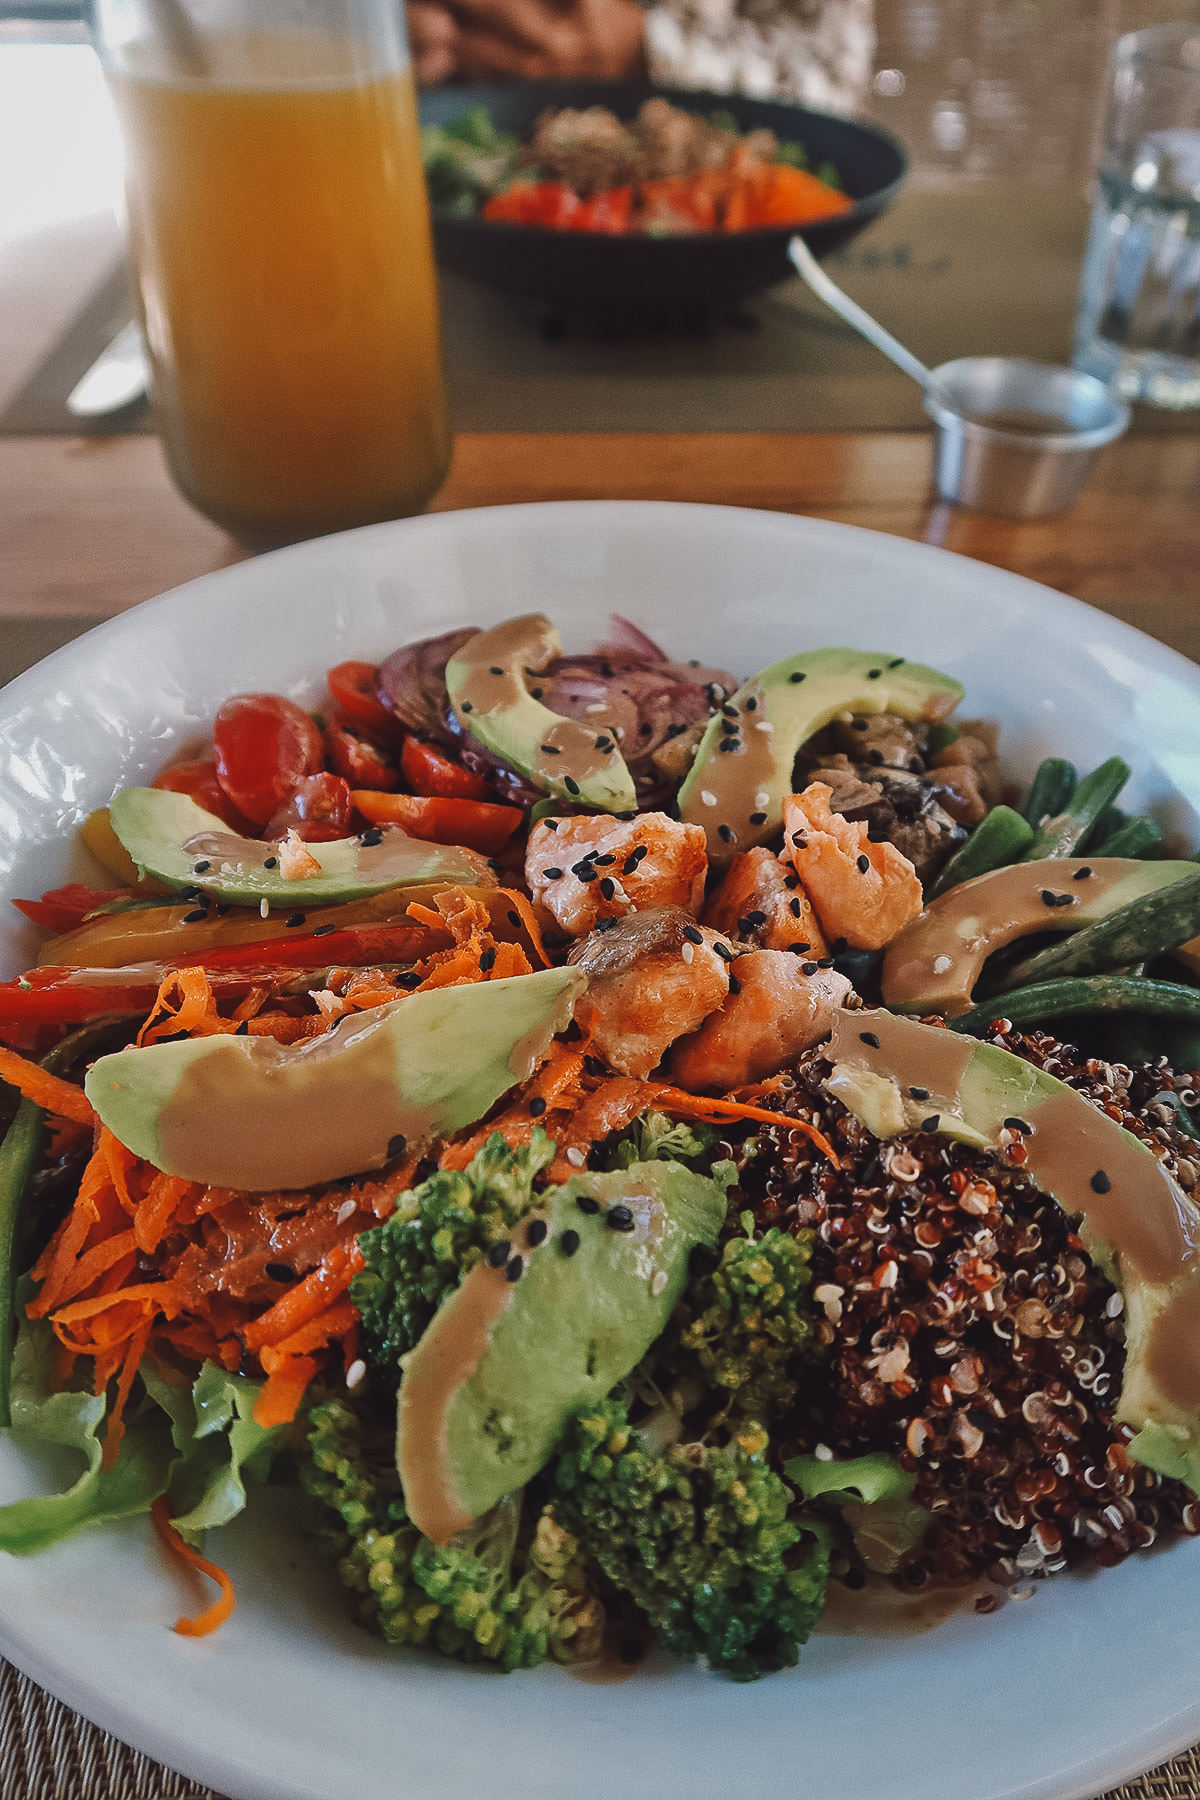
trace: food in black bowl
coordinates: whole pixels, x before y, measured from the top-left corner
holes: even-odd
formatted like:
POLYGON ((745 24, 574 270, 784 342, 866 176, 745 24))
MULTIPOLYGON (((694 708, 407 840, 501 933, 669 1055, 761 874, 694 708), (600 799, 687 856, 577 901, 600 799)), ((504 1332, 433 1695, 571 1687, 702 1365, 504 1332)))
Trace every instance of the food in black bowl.
MULTIPOLYGON (((427 91, 420 100, 423 126, 457 129, 467 117, 485 118, 475 180, 455 181, 455 157, 441 131, 425 132, 437 255, 443 267, 496 290, 564 306, 632 312, 675 311, 728 305, 792 275, 786 243, 798 230, 818 257, 846 242, 891 204, 908 170, 905 152, 893 137, 872 125, 810 111, 793 104, 702 92, 673 92, 645 83, 557 82, 444 88, 427 91), (630 131, 648 101, 658 99, 707 123, 710 163, 723 159, 689 190, 637 162, 630 131), (553 154, 538 122, 560 108, 580 112, 600 106, 627 127, 607 157, 594 142, 588 152, 553 154), (810 203, 810 222, 799 224, 786 203, 798 193, 810 203), (754 181, 732 180, 732 171, 749 171, 754 181), (483 216, 490 199, 493 209, 509 216, 483 216)), ((682 130, 677 113, 658 122, 682 130)))

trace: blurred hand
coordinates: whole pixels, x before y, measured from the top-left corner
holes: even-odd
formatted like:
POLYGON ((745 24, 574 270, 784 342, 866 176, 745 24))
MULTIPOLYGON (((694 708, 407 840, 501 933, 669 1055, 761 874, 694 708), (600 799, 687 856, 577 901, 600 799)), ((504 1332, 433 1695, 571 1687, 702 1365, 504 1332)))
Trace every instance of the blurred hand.
POLYGON ((496 76, 518 79, 561 78, 620 78, 644 73, 643 12, 636 0, 408 0, 407 12, 416 78, 421 86, 452 78, 479 79, 496 76))

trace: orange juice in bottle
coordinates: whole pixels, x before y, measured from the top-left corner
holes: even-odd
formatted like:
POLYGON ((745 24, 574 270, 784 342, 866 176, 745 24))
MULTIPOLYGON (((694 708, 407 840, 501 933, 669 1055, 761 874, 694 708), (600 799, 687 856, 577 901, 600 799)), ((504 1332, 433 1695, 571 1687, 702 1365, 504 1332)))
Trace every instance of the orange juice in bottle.
POLYGON ((436 287, 412 81, 402 36, 402 8, 388 0, 335 0, 284 9, 267 0, 224 0, 189 19, 186 0, 148 1, 141 25, 119 40, 115 21, 126 19, 129 0, 100 0, 101 45, 125 140, 130 241, 152 373, 156 417, 176 484, 198 510, 250 542, 278 542, 419 511, 444 479, 449 452, 436 287))

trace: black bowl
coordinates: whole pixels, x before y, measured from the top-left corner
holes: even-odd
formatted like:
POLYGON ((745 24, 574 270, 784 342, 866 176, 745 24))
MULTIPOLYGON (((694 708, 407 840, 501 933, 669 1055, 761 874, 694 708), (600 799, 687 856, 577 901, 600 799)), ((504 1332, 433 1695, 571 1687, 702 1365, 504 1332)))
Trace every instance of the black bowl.
MULTIPOLYGON (((704 233, 666 238, 602 236, 478 219, 455 219, 433 216, 437 259, 444 268, 492 289, 561 306, 640 312, 671 312, 727 306, 795 273, 786 252, 796 227, 776 227, 737 233, 704 233)), ((800 234, 818 258, 845 243, 883 212, 899 191, 907 172, 907 153, 890 134, 870 124, 811 111, 798 105, 709 92, 667 90, 647 83, 547 81, 434 88, 421 93, 421 122, 447 125, 474 107, 484 105, 499 130, 527 137, 547 107, 603 105, 630 121, 646 99, 660 94, 693 112, 729 111, 743 131, 764 127, 805 144, 814 166, 832 161, 855 205, 845 214, 800 228, 800 234)))

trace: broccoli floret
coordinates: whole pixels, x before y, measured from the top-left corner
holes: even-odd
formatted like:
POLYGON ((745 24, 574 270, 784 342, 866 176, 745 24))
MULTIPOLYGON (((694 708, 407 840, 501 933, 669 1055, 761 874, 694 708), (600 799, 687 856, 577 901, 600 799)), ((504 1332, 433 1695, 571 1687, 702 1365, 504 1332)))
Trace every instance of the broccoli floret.
POLYGON ((742 1235, 727 1236, 715 1266, 711 1266, 713 1254, 702 1247, 693 1253, 694 1273, 665 1333, 652 1352, 648 1372, 661 1389, 673 1381, 714 1389, 727 1400, 725 1412, 769 1424, 792 1408, 803 1376, 820 1355, 810 1303, 812 1234, 806 1231, 794 1235, 773 1227, 756 1239, 752 1213, 741 1214, 742 1235))
POLYGON ((385 1223, 362 1234, 359 1241, 366 1267, 351 1283, 351 1297, 361 1316, 367 1353, 376 1372, 397 1385, 400 1358, 413 1349, 441 1304, 492 1246, 511 1237, 523 1216, 534 1205, 533 1180, 554 1156, 554 1144, 540 1128, 535 1128, 529 1145, 512 1151, 499 1134, 493 1134, 464 1171, 435 1171, 425 1182, 401 1197, 395 1212, 385 1223))
POLYGON ((594 1573, 580 1552, 577 1541, 557 1523, 549 1507, 540 1511, 519 1492, 508 1496, 447 1546, 437 1547, 409 1521, 395 1467, 390 1419, 329 1398, 311 1408, 308 1418, 307 1458, 301 1461, 301 1484, 326 1510, 321 1543, 335 1557, 342 1582, 359 1597, 358 1619, 393 1644, 425 1645, 465 1662, 490 1661, 506 1671, 533 1667, 550 1657, 565 1663, 596 1657, 607 1615, 594 1590, 594 1573))
POLYGON ((791 1492, 766 1463, 767 1434, 749 1424, 726 1444, 675 1444, 660 1455, 651 1452, 630 1425, 625 1408, 612 1397, 572 1420, 548 1473, 556 1517, 589 1548, 607 1579, 637 1602, 673 1653, 689 1661, 701 1656, 741 1681, 794 1665, 822 1607, 828 1570, 827 1537, 809 1534, 787 1517, 791 1492))

